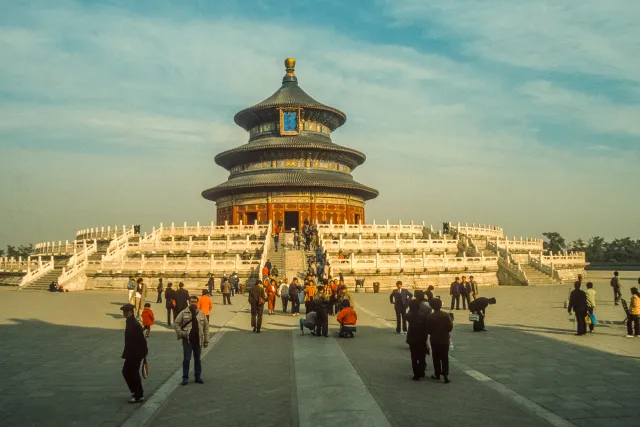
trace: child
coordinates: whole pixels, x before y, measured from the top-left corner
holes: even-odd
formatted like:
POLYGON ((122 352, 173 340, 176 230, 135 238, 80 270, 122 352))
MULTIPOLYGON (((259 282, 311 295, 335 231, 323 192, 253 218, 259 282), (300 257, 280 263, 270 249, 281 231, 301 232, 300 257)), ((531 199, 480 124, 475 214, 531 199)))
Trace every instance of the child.
POLYGON ((342 307, 341 311, 337 314, 337 320, 341 326, 339 333, 339 337, 344 338, 353 338, 356 330, 357 314, 354 309, 351 308, 348 300, 343 300, 341 305, 342 307))
POLYGON ((208 290, 204 289, 200 298, 198 301, 198 309, 204 313, 207 320, 208 322, 210 319, 210 312, 212 308, 213 305, 211 299, 208 294, 208 290))
POLYGON ((142 312, 142 320, 145 332, 145 337, 149 337, 150 333, 151 327, 154 323, 154 314, 152 310, 151 309, 151 304, 149 303, 145 303, 144 308, 142 312))

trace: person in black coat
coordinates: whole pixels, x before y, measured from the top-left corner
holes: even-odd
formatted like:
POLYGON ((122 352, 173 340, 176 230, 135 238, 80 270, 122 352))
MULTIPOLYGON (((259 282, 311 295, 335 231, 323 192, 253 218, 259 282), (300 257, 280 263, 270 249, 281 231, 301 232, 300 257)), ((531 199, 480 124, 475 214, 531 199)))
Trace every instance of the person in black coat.
POLYGON ((443 374, 445 383, 449 383, 449 364, 448 355, 450 339, 450 334, 453 328, 453 321, 451 316, 441 310, 442 306, 442 301, 437 298, 432 302, 433 313, 428 316, 427 324, 427 328, 430 338, 431 350, 435 373, 431 378, 438 381, 443 374))
MULTIPOLYGON (((175 291, 172 287, 172 283, 168 283, 167 287, 165 291, 165 305, 167 312, 167 324, 172 325, 171 318, 172 311, 175 311, 175 291)), ((175 313, 174 318, 175 320, 175 313)))
POLYGON ((581 284, 578 280, 574 284, 575 289, 571 292, 569 298, 568 311, 569 315, 573 309, 576 317, 577 329, 576 335, 582 335, 586 334, 586 322, 585 318, 587 314, 587 297, 585 292, 580 289, 581 284))
POLYGON ((486 314, 486 307, 490 304, 496 304, 496 298, 490 298, 480 297, 469 303, 469 310, 479 316, 478 320, 473 322, 473 331, 475 332, 486 331, 484 322, 484 318, 486 314))
POLYGON ((455 304, 455 309, 458 310, 460 309, 460 278, 456 277, 454 282, 452 282, 450 286, 451 304, 451 310, 453 310, 455 304))
POLYGON ((299 291, 300 291, 299 287, 298 278, 294 278, 292 283, 289 287, 289 296, 292 306, 292 316, 298 315, 300 312, 299 291))
POLYGON ((425 293, 425 294, 427 301, 431 307, 434 297, 433 290, 435 289, 434 286, 430 285, 425 293))
POLYGON ((426 363, 426 356, 428 353, 427 341, 428 331, 428 316, 420 310, 421 301, 415 299, 410 301, 409 306, 409 313, 405 316, 409 325, 407 337, 406 341, 409 345, 413 372, 413 380, 418 382, 420 378, 425 377, 426 363))
POLYGON ((189 304, 189 295, 188 291, 184 287, 184 283, 180 282, 179 285, 179 289, 175 292, 174 297, 176 301, 176 309, 174 312, 174 320, 177 314, 181 312, 187 308, 189 304))
POLYGON ((402 330, 406 336, 407 332, 406 311, 410 300, 414 297, 411 293, 405 289, 402 288, 402 281, 397 281, 396 285, 397 289, 392 292, 390 296, 390 303, 394 305, 396 316, 396 333, 400 334, 400 326, 402 320, 402 330))
POLYGON ((144 400, 143 396, 144 392, 140 375, 140 370, 142 361, 148 354, 147 342, 144 336, 143 329, 139 322, 136 319, 134 315, 135 306, 131 304, 125 304, 121 309, 126 320, 125 337, 125 346, 121 357, 124 361, 122 372, 124 378, 131 393, 130 403, 138 403, 144 400))

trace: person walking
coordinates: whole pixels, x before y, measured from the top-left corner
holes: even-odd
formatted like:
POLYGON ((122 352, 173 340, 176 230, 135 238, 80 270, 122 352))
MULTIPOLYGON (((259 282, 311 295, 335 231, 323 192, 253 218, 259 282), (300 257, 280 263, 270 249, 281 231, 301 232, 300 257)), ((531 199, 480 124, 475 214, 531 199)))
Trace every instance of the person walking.
POLYGON ((390 303, 393 304, 396 316, 396 333, 399 334, 401 330, 401 322, 402 324, 402 330, 405 335, 407 334, 406 311, 413 295, 405 289, 402 288, 403 285, 401 281, 397 281, 396 284, 397 289, 390 294, 390 303))
MULTIPOLYGON (((630 288, 631 294, 631 298, 629 306, 629 310, 626 323, 627 329, 627 335, 626 337, 630 338, 634 336, 636 337, 640 337, 640 294, 637 287, 630 288), (631 329, 633 324, 633 330, 631 329)), ((640 285, 640 278, 638 282, 640 285)))
POLYGON ((271 271, 272 265, 271 261, 268 258, 267 261, 265 263, 265 268, 267 268, 267 274, 265 275, 269 276, 271 271))
POLYGON ((132 304, 132 306, 135 302, 135 297, 134 299, 136 287, 136 283, 133 277, 134 276, 129 276, 129 279, 127 284, 128 296, 128 303, 132 304))
POLYGON ((298 279, 296 276, 289 287, 289 296, 291 303, 291 316, 295 316, 299 314, 300 301, 299 300, 299 290, 298 279))
POLYGON ((267 295, 268 306, 268 310, 270 315, 274 314, 276 297, 278 289, 275 279, 269 280, 265 290, 267 295))
POLYGON ((614 296, 614 304, 618 306, 621 298, 621 287, 619 279, 619 273, 620 272, 616 271, 614 273, 614 277, 611 279, 610 284, 613 290, 614 296))
POLYGON ((327 310, 328 312, 329 299, 324 291, 324 286, 320 285, 317 289, 317 293, 313 296, 313 309, 317 314, 316 332, 316 336, 321 336, 328 337, 328 317, 327 310))
POLYGON ((473 332, 487 331, 485 327, 484 319, 486 315, 486 307, 491 304, 496 304, 496 298, 489 298, 479 297, 469 304, 469 310, 473 313, 478 315, 478 320, 473 322, 473 332))
POLYGON ((452 282, 450 286, 451 306, 451 310, 454 310, 454 305, 455 303, 455 308, 456 310, 460 310, 460 278, 456 277, 454 282, 452 282))
POLYGON ((426 364, 426 358, 428 351, 427 343, 428 331, 427 327, 428 315, 421 311, 421 300, 414 299, 409 302, 409 311, 406 316, 407 322, 409 326, 406 341, 409 345, 413 372, 413 380, 418 381, 425 376, 426 364))
POLYGON ((143 359, 147 356, 148 352, 147 342, 144 336, 143 329, 139 322, 136 319, 134 314, 135 306, 131 304, 125 304, 120 309, 126 319, 125 336, 125 343, 123 352, 121 357, 124 361, 122 373, 126 383, 131 393, 131 398, 128 403, 139 403, 144 401, 144 392, 140 375, 140 369, 143 359))
POLYGON ((276 265, 273 265, 273 266, 270 271, 270 276, 273 278, 278 278, 279 274, 279 270, 278 270, 276 265))
POLYGON ((572 309, 575 314, 577 326, 577 331, 576 335, 580 336, 586 334, 586 322, 585 318, 587 314, 587 297, 584 291, 580 289, 581 284, 578 280, 574 284, 574 290, 570 294, 568 308, 568 313, 571 314, 572 309))
POLYGON ((274 231, 273 237, 274 243, 275 252, 278 252, 279 241, 280 237, 280 228, 278 227, 276 227, 274 231))
POLYGON ((136 287, 134 299, 134 304, 136 308, 136 318, 140 319, 142 308, 144 301, 145 290, 145 286, 143 278, 138 278, 136 282, 136 287))
POLYGON ((289 282, 287 278, 285 278, 283 282, 283 283, 280 284, 277 295, 280 296, 282 304, 282 310, 285 315, 287 313, 287 309, 290 296, 289 293, 289 282))
POLYGON ((298 302, 297 313, 299 316, 300 312, 300 306, 304 305, 306 296, 305 293, 305 286, 304 286, 298 282, 296 277, 296 279, 298 286, 298 302))
POLYGON ((470 288, 468 287, 468 283, 466 280, 466 276, 462 276, 460 284, 459 283, 460 294, 462 298, 463 310, 466 310, 467 306, 467 304, 470 304, 470 288))
POLYGON ((183 372, 181 385, 188 385, 190 363, 192 355, 194 360, 194 374, 196 383, 203 384, 202 376, 201 355, 202 348, 207 348, 209 341, 209 324, 203 312, 198 309, 198 296, 191 296, 189 299, 189 306, 180 312, 175 320, 174 325, 178 340, 182 340, 183 354, 183 372))
POLYGON ((178 313, 184 311, 188 306, 190 297, 188 291, 184 287, 184 283, 180 282, 178 285, 178 290, 176 290, 174 295, 176 302, 176 309, 174 312, 175 316, 174 317, 174 323, 178 313))
POLYGON ((162 303, 162 295, 164 287, 162 278, 160 278, 157 287, 157 299, 156 303, 162 303))
POLYGON ((175 291, 172 287, 172 283, 168 283, 165 292, 165 305, 167 312, 167 324, 170 325, 172 324, 171 319, 172 311, 175 312, 173 316, 175 320, 176 314, 176 306, 175 291))
POLYGON ((585 293, 587 297, 587 311, 588 315, 591 319, 591 322, 589 324, 589 332, 594 332, 595 325, 595 321, 596 317, 595 318, 596 296, 596 291, 593 287, 593 283, 589 281, 586 285, 586 289, 585 293))
POLYGON ((142 321, 145 337, 146 338, 150 337, 151 328, 154 324, 155 316, 151 308, 151 303, 145 303, 142 312, 142 321))
POLYGON ((231 305, 231 286, 228 280, 223 280, 222 284, 222 288, 223 304, 226 305, 228 304, 231 305))
POLYGON ((263 311, 265 302, 267 297, 261 280, 258 280, 253 288, 249 292, 248 302, 249 302, 251 309, 251 324, 254 333, 260 333, 262 323, 263 311))
POLYGON ((215 283, 214 276, 215 275, 211 274, 208 280, 207 285, 208 291, 208 295, 211 297, 215 288, 215 283))
POLYGON ((444 378, 444 382, 449 384, 449 362, 448 358, 450 335, 453 328, 453 322, 449 314, 441 310, 442 306, 442 300, 435 298, 432 304, 433 313, 428 316, 427 325, 427 329, 430 340, 431 350, 434 367, 434 374, 431 378, 439 381, 441 374, 444 378))
POLYGON ((210 321, 210 313, 212 309, 213 305, 212 301, 208 294, 208 289, 203 289, 202 294, 198 301, 198 309, 203 312, 208 322, 210 321))

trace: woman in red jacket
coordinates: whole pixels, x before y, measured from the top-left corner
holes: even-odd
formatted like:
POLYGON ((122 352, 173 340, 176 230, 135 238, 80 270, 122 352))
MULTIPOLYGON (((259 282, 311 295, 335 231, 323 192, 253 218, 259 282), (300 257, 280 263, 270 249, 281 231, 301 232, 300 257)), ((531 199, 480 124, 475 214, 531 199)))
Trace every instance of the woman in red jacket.
POLYGON ((271 279, 269 283, 266 288, 266 291, 268 299, 268 311, 271 316, 274 312, 275 306, 275 302, 278 288, 275 280, 271 279))

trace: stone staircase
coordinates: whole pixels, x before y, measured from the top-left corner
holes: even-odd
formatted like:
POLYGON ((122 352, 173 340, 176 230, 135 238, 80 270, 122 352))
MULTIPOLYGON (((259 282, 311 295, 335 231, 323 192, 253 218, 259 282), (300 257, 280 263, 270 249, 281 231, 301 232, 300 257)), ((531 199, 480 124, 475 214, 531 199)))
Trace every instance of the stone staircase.
POLYGON ((276 251, 272 239, 269 249, 267 253, 267 260, 270 260, 271 264, 277 268, 279 272, 279 277, 281 280, 284 279, 284 275, 286 274, 286 267, 285 263, 286 255, 286 250, 282 244, 282 240, 283 236, 282 235, 278 251, 276 251))
POLYGON ((546 274, 532 266, 527 264, 520 264, 521 269, 523 270, 526 275, 527 279, 528 279, 529 285, 535 285, 552 284, 557 283, 550 276, 546 274))
POLYGON ((62 273, 62 269, 66 266, 69 261, 70 257, 66 256, 64 257, 59 257, 54 259, 54 268, 41 277, 30 283, 21 288, 23 290, 38 290, 36 291, 48 290, 51 282, 56 281, 62 273))

